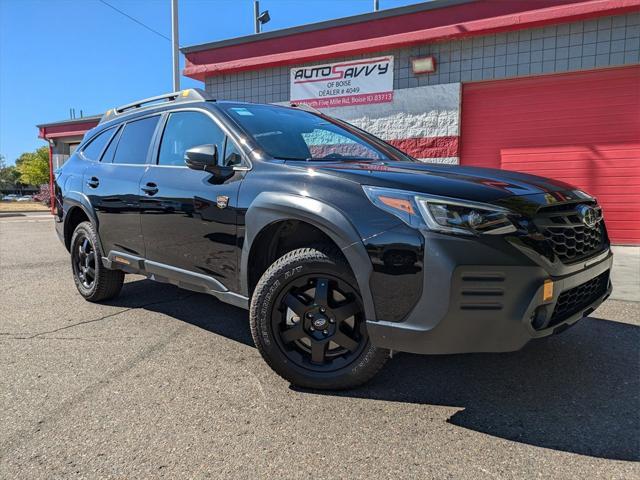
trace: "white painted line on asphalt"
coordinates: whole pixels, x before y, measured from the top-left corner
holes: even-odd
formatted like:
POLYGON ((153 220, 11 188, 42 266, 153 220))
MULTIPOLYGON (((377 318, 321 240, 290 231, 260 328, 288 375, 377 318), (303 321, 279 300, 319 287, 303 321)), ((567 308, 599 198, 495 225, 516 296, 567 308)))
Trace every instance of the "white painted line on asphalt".
POLYGON ((0 223, 35 223, 52 222, 52 219, 48 218, 46 219, 29 220, 25 219, 0 219, 0 223))
POLYGON ((48 212, 0 212, 0 218, 31 217, 53 217, 52 213, 48 212))

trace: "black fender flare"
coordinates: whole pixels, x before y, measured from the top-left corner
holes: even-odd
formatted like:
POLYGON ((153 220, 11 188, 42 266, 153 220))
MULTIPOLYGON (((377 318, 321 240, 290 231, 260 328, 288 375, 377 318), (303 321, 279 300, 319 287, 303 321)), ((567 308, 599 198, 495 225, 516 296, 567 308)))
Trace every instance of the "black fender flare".
POLYGON ((97 238, 101 251, 103 251, 101 241, 99 234, 99 223, 96 215, 87 196, 80 192, 68 192, 64 198, 63 211, 63 231, 65 235, 65 244, 66 242, 66 235, 70 214, 73 210, 77 208, 81 209, 94 226, 97 238))
POLYGON ((244 295, 249 296, 248 275, 248 265, 251 248, 255 239, 263 229, 276 222, 286 220, 300 220, 315 226, 328 236, 342 251, 354 274, 362 297, 366 319, 375 319, 375 311, 369 283, 372 272, 372 265, 361 238, 355 228, 342 212, 330 205, 315 199, 298 195, 274 192, 262 192, 257 196, 248 209, 245 218, 245 236, 242 249, 240 262, 241 282, 241 291, 244 295))

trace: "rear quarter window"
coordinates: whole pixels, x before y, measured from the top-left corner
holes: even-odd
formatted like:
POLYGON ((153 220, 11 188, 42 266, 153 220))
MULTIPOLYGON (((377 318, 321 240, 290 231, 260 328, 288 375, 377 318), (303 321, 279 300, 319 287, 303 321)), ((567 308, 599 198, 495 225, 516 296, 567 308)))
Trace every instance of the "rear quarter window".
POLYGON ((106 163, 112 163, 118 143, 119 138, 123 128, 118 128, 116 132, 113 136, 102 156, 101 162, 106 163))
POLYGON ((101 155, 110 139, 111 139, 115 131, 115 128, 111 128, 102 132, 92 139, 82 150, 82 154, 84 158, 90 160, 95 161, 99 161, 101 155))

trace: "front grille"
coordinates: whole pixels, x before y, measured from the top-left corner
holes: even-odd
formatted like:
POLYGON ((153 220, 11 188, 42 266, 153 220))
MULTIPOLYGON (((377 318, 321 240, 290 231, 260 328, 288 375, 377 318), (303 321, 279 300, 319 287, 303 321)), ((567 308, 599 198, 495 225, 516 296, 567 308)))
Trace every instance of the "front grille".
POLYGON ((557 302, 551 318, 547 326, 550 327, 558 324, 575 314, 579 312, 605 293, 608 287, 609 275, 609 270, 582 284, 561 293, 557 302))
POLYGON ((567 227, 551 227, 546 229, 543 233, 547 239, 551 242, 553 251, 563 263, 571 263, 587 257, 601 250, 603 242, 603 230, 601 222, 594 228, 590 228, 585 226, 567 227))
POLYGON ((605 246, 605 237, 604 224, 600 207, 595 207, 599 219, 594 226, 590 227, 584 224, 578 214, 575 204, 543 210, 537 214, 535 220, 536 225, 549 243, 556 256, 565 264, 573 263, 589 257, 603 250, 605 246))

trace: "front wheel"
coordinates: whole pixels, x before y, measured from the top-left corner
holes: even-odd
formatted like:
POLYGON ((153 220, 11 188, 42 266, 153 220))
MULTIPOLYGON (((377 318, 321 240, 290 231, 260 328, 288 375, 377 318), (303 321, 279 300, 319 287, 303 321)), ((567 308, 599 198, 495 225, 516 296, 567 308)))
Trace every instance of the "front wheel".
POLYGON ((366 382, 381 369, 388 357, 387 351, 373 346, 368 337, 362 302, 353 274, 340 253, 331 249, 302 248, 290 252, 279 259, 264 273, 253 294, 250 311, 251 332, 256 345, 265 360, 276 373, 297 386, 318 389, 341 389, 352 388, 366 382))
POLYGON ((93 226, 90 222, 82 222, 76 228, 72 236, 70 249, 73 275, 74 281, 79 292, 87 301, 96 302, 109 299, 118 295, 124 282, 124 272, 116 270, 107 270, 102 263, 102 254, 97 239, 97 235, 93 226))

